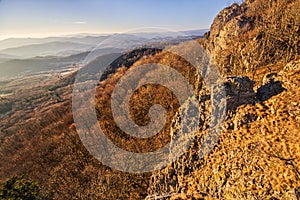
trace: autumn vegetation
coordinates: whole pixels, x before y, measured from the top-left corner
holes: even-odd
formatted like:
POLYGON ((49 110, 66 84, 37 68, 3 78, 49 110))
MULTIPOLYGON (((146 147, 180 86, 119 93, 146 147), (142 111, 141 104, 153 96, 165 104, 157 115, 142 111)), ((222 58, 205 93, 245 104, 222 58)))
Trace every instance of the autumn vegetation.
MULTIPOLYGON (((191 149, 178 160, 165 168, 152 173, 136 174, 121 172, 104 165, 92 156, 80 141, 73 118, 72 107, 72 86, 76 72, 62 77, 51 77, 44 82, 44 78, 18 79, 1 83, 1 89, 13 94, 0 98, 0 181, 1 185, 0 198, 5 199, 4 195, 24 195, 21 189, 14 193, 6 192, 9 185, 20 187, 19 182, 34 195, 40 195, 44 199, 142 199, 163 196, 168 199, 299 199, 300 187, 300 100, 300 68, 299 55, 300 37, 299 0, 249 0, 239 4, 235 4, 225 9, 216 17, 209 33, 203 38, 197 40, 209 53, 219 68, 224 78, 248 76, 253 81, 253 88, 248 88, 251 95, 238 91, 236 96, 227 95, 229 105, 226 111, 226 120, 217 145, 211 153, 200 159, 195 156, 201 145, 202 139, 207 130, 202 126, 191 149), (264 86, 271 90, 275 82, 279 82, 282 89, 262 99, 258 97, 258 90, 264 86)), ((184 59, 167 51, 143 47, 125 53, 110 66, 98 84, 95 95, 95 108, 99 124, 114 143, 126 150, 136 152, 149 152, 160 148, 172 140, 172 131, 178 122, 179 103, 172 91, 160 85, 148 84, 137 89, 130 100, 131 119, 139 125, 146 125, 150 120, 148 113, 152 105, 159 104, 167 110, 167 118, 164 128, 156 135, 147 139, 140 139, 132 137, 123 132, 115 123, 112 114, 110 99, 115 86, 125 73, 143 64, 156 63, 172 67, 185 77, 194 88, 204 108, 209 104, 210 95, 195 68, 184 59)), ((243 86, 239 83, 235 83, 237 89, 243 86)), ((151 75, 156 71, 151 71, 144 75, 151 75)), ((182 45, 182 49, 190 47, 182 45)), ((175 81, 171 84, 181 84, 175 81)), ((204 125, 207 119, 203 119, 204 125)))

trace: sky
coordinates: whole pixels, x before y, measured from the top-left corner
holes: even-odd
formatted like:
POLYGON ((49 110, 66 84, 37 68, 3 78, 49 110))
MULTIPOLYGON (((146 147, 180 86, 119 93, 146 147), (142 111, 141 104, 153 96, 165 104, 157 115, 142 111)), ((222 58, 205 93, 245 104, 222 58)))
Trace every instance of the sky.
POLYGON ((44 37, 58 35, 65 35, 83 33, 96 33, 100 34, 125 32, 146 27, 152 27, 165 28, 177 31, 199 29, 208 29, 217 13, 224 8, 232 3, 232 0, 0 0, 0 39, 11 37, 44 37))

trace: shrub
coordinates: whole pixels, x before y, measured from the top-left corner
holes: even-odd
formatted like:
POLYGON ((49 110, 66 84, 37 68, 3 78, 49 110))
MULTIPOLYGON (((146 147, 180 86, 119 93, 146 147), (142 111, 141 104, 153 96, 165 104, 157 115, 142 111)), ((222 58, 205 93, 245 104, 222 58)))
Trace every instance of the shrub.
POLYGON ((25 179, 23 176, 14 176, 5 182, 2 187, 0 191, 0 199, 19 200, 35 200, 40 199, 39 190, 40 190, 39 186, 37 182, 25 179))

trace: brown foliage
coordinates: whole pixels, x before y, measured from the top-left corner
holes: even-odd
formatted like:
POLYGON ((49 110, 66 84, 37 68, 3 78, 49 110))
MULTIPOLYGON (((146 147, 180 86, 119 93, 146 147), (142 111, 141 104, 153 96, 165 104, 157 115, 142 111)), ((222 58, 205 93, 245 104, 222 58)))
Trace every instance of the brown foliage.
MULTIPOLYGON (((300 4, 299 0, 277 0, 273 1, 265 0, 256 0, 254 1, 246 1, 239 6, 236 4, 228 8, 221 12, 227 17, 228 10, 234 13, 224 22, 216 20, 211 28, 213 32, 205 43, 205 45, 213 54, 215 62, 220 65, 220 68, 223 74, 231 74, 240 75, 246 73, 252 72, 253 76, 256 74, 256 70, 260 67, 279 62, 286 63, 296 58, 300 53, 300 28, 299 24, 300 18, 299 14, 300 4), (218 27, 218 22, 221 29, 216 31, 215 27, 218 27)), ((221 18, 225 16, 220 15, 221 18)))

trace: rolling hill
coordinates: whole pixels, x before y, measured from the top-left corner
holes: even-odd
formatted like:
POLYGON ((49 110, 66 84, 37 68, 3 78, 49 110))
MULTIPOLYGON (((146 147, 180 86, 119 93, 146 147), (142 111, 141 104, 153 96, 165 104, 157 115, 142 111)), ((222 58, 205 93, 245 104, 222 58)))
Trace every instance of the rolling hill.
MULTIPOLYGON (((210 122, 216 116, 211 116, 214 106, 211 96, 218 96, 218 88, 209 87, 187 60, 164 49, 146 48, 142 47, 127 50, 107 67, 107 71, 99 81, 92 100, 97 117, 93 125, 102 127, 107 137, 118 146, 128 151, 140 153, 153 151, 175 141, 182 127, 188 137, 191 130, 184 124, 193 121, 199 126, 194 139, 186 152, 173 162, 162 168, 152 172, 136 174, 119 171, 106 166, 91 155, 80 140, 74 120, 72 106, 72 93, 77 72, 73 71, 60 75, 48 73, 25 76, 1 81, 0 86, 0 179, 2 185, 13 176, 22 175, 39 183, 41 191, 40 197, 44 199, 144 199, 151 200, 208 199, 271 199, 300 199, 300 53, 299 49, 300 31, 299 16, 300 1, 296 0, 247 0, 240 4, 234 4, 221 11, 216 17, 209 32, 203 37, 195 40, 206 49, 222 74, 221 82, 226 92, 226 115, 221 127, 219 137, 206 139, 207 132, 212 128, 210 122), (201 111, 201 117, 195 122, 196 117, 185 120, 181 115, 190 112, 186 103, 180 106, 175 94, 169 88, 156 84, 144 84, 134 92, 129 101, 131 118, 137 124, 143 126, 152 121, 148 114, 152 105, 159 104, 166 109, 167 119, 161 131, 151 138, 137 138, 124 133, 115 122, 111 107, 111 99, 115 87, 126 73, 132 71, 138 67, 150 63, 157 63, 172 67, 187 79, 197 93, 195 98, 201 111)), ((80 62, 89 52, 85 52, 65 57, 49 57, 7 61, 0 64, 0 69, 10 70, 5 65, 21 70, 61 69, 60 63, 69 64, 80 62)), ((109 49, 91 62, 91 69, 86 66, 82 68, 91 79, 76 83, 86 85, 94 77, 101 61, 110 56, 109 52, 117 49, 109 49)), ((189 37, 178 41, 173 45, 185 52, 192 50, 189 41, 193 38, 189 37)), ((165 80, 173 77, 163 77, 159 71, 150 70, 137 76, 142 84, 144 77, 159 77, 165 80)), ((139 37, 122 35, 140 45, 139 37)), ((172 80, 172 85, 181 86, 180 80, 172 80)), ((80 101, 81 109, 90 101, 80 101)), ((89 91, 82 91, 79 95, 86 96, 89 91)), ((113 40, 109 45, 117 44, 119 40, 113 40)), ((81 115, 87 110, 78 110, 81 115)), ((174 156, 170 149, 170 159, 174 156)), ((184 148, 180 145, 171 148, 184 148)), ((222 108, 223 103, 215 106, 222 108)), ((147 42, 156 42, 157 38, 147 42)), ((121 93, 131 92, 125 89, 121 93)))

